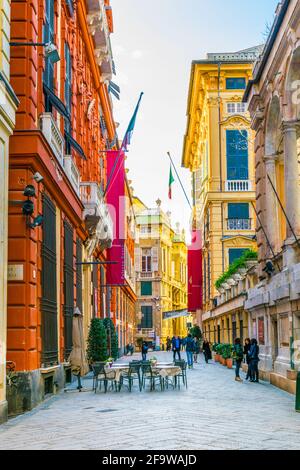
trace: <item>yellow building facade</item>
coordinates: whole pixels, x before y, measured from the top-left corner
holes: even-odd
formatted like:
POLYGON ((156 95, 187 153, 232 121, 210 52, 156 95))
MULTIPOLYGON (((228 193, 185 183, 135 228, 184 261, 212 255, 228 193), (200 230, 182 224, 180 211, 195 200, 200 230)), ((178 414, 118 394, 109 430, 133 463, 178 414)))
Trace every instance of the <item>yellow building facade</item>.
POLYGON ((15 123, 15 113, 18 103, 18 101, 9 82, 10 78, 10 57, 9 53, 10 27, 10 2, 7 0, 0 0, 0 423, 7 419, 6 382, 6 336, 7 314, 7 238, 8 234, 7 230, 8 210, 8 170, 9 148, 9 138, 13 131, 15 123))
POLYGON ((135 253, 137 294, 138 298, 137 305, 137 320, 136 339, 142 339, 154 345, 156 349, 164 349, 168 335, 171 339, 174 335, 185 337, 192 322, 191 318, 187 312, 187 249, 184 232, 181 232, 178 226, 174 231, 171 226, 170 214, 162 211, 159 199, 155 209, 148 209, 138 198, 134 200, 135 206, 137 234, 135 253))
POLYGON ((256 249, 255 224, 255 212, 252 204, 255 200, 255 169, 253 136, 250 126, 250 117, 246 106, 242 101, 244 91, 252 73, 253 63, 261 50, 260 46, 235 53, 226 53, 208 54, 207 59, 193 62, 190 83, 187 114, 188 118, 187 129, 184 142, 182 166, 190 170, 192 177, 192 187, 194 207, 194 225, 202 232, 203 262, 203 298, 202 329, 211 341, 231 341, 236 334, 244 337, 247 333, 247 320, 243 311, 234 312, 223 309, 221 313, 214 311, 218 294, 215 284, 218 279, 236 259, 240 258, 247 249, 256 249), (234 322, 238 328, 232 328, 232 315, 235 315, 234 322))

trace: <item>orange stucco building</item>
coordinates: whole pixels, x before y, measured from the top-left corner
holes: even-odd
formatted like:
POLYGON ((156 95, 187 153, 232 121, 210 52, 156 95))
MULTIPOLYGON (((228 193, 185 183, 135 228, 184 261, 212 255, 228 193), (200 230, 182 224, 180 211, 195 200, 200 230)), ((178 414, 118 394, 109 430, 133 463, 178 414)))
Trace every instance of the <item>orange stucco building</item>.
POLYGON ((10 142, 9 195, 8 295, 7 334, 7 360, 12 362, 18 377, 16 388, 8 393, 9 413, 13 414, 31 409, 47 394, 64 385, 71 371, 67 361, 72 345, 72 316, 75 307, 83 311, 86 336, 90 319, 94 316, 105 316, 110 309, 108 295, 102 295, 100 287, 105 283, 105 265, 91 264, 106 259, 106 253, 112 242, 112 224, 102 195, 106 180, 106 159, 104 149, 115 148, 116 134, 109 85, 114 68, 109 37, 113 30, 113 19, 109 1, 78 0, 74 2, 57 0, 11 1, 11 42, 53 43, 56 47, 60 60, 47 56, 47 47, 27 45, 11 45, 11 81, 20 103, 16 118, 16 127, 10 142), (23 202, 27 199, 35 204, 33 214, 29 216, 22 214, 23 202), (34 187, 35 195, 28 198, 22 194, 28 184, 34 187), (41 225, 38 215, 44 217, 41 225))

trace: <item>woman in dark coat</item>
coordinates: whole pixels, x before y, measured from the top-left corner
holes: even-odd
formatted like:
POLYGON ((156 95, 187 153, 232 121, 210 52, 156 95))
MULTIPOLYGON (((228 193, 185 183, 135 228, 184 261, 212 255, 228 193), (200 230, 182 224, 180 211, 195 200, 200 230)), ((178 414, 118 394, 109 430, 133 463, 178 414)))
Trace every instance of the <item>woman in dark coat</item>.
POLYGON ((247 375, 246 374, 246 379, 247 381, 250 377, 250 362, 249 353, 251 345, 251 341, 250 338, 246 338, 245 340, 244 347, 244 352, 245 360, 248 366, 247 375))
POLYGON ((205 359, 205 361, 208 365, 208 362, 211 358, 212 360, 212 355, 210 347, 210 345, 209 341, 205 338, 204 337, 203 347, 202 345, 203 351, 203 352, 205 359))
POLYGON ((256 339, 254 337, 251 341, 251 346, 248 355, 249 355, 250 363, 250 382, 254 382, 258 383, 259 382, 259 378, 258 363, 260 359, 259 358, 259 347, 256 339))

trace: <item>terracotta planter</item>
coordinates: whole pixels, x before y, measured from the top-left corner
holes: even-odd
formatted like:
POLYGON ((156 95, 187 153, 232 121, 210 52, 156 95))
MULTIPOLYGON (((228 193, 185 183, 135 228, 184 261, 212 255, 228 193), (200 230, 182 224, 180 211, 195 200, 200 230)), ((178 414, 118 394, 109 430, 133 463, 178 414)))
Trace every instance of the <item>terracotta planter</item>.
POLYGON ((214 359, 216 363, 217 362, 220 362, 220 355, 218 354, 216 354, 214 359))
POLYGON ((220 362, 222 365, 226 365, 226 361, 223 357, 222 355, 220 358, 220 362))
POLYGON ((227 359, 226 362, 227 368, 232 369, 233 365, 233 359, 231 358, 227 359))

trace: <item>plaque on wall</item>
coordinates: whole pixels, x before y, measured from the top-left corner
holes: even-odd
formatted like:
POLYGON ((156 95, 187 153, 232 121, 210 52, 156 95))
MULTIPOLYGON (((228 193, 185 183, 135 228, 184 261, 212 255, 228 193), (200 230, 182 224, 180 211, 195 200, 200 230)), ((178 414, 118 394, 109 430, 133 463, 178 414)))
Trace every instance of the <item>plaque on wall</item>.
POLYGON ((24 279, 24 265, 22 264, 9 264, 8 267, 8 281, 23 281, 24 279))

